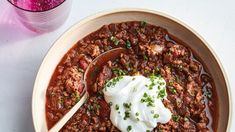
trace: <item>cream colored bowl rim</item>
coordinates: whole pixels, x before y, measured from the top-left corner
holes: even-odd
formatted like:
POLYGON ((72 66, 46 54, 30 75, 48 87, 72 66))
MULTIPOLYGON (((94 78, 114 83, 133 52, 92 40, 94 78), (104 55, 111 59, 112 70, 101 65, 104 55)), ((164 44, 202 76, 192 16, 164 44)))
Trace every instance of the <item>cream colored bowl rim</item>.
POLYGON ((229 103, 229 118, 227 127, 227 131, 229 131, 231 127, 232 113, 232 104, 231 91, 227 75, 221 62, 215 52, 203 37, 196 32, 196 31, 186 24, 179 20, 167 14, 154 10, 147 9, 143 8, 119 8, 117 9, 113 9, 105 11, 102 11, 98 13, 94 14, 83 19, 73 25, 68 29, 59 37, 58 38, 50 48, 44 58, 41 64, 39 69, 35 80, 33 92, 32 97, 32 115, 34 126, 34 128, 38 128, 36 127, 37 125, 35 119, 34 113, 35 111, 34 104, 36 100, 35 97, 37 89, 36 91, 35 87, 37 86, 39 78, 40 75, 41 77, 41 72, 44 68, 44 64, 48 59, 49 56, 48 53, 49 52, 56 46, 55 43, 57 43, 60 39, 61 38, 67 34, 68 34, 74 29, 75 29, 84 23, 109 14, 125 12, 142 12, 155 14, 170 19, 188 29, 189 30, 200 39, 209 50, 215 58, 222 72, 225 79, 225 82, 227 87, 229 103))

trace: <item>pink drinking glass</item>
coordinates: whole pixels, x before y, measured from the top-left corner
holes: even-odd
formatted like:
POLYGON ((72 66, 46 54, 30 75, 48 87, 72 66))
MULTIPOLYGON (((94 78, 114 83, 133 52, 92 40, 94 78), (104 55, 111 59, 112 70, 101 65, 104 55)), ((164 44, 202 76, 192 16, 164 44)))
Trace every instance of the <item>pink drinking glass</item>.
POLYGON ((72 0, 8 0, 13 6, 14 9, 17 17, 22 24, 29 29, 36 32, 47 32, 52 31, 56 29, 64 23, 68 16, 70 11, 71 7, 72 0))

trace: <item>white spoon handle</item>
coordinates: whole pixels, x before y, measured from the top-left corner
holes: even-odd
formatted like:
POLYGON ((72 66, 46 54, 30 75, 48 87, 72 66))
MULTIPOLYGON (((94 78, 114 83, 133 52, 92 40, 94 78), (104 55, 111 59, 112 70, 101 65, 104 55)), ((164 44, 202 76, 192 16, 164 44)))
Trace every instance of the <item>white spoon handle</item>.
POLYGON ((54 126, 48 131, 51 132, 58 132, 67 122, 77 111, 84 103, 88 97, 88 92, 86 92, 80 100, 80 101, 75 104, 69 111, 70 112, 67 112, 54 126))

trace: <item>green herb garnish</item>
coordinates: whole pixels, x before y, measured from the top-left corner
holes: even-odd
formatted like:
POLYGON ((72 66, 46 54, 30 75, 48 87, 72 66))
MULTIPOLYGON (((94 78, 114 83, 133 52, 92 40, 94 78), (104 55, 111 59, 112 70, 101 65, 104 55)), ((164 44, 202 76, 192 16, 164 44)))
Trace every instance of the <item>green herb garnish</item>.
POLYGON ((159 114, 154 114, 153 118, 158 118, 159 116, 159 114))
POLYGON ((125 120, 130 117, 130 113, 128 111, 125 111, 124 115, 125 114, 123 119, 125 120))
POLYGON ((120 44, 119 43, 119 40, 115 37, 113 36, 109 39, 116 45, 120 44))
POLYGON ((133 32, 134 35, 137 35, 139 31, 140 30, 135 28, 133 32))
POLYGON ((98 98, 99 97, 103 97, 104 95, 103 91, 101 90, 100 89, 97 93, 98 98))
POLYGON ((125 71, 121 69, 117 68, 118 69, 112 69, 113 73, 117 76, 122 76, 127 74, 126 71, 125 71))
POLYGON ((155 79, 159 78, 153 74, 152 73, 149 77, 151 82, 149 85, 146 86, 149 87, 149 88, 151 91, 156 84, 155 83, 155 79))
POLYGON ((188 121, 190 120, 186 117, 185 116, 184 121, 188 121))
MULTIPOLYGON (((79 95, 77 96, 76 97, 76 102, 79 102, 80 100, 81 99, 79 95)), ((77 95, 77 94, 76 93, 76 95, 77 95)))
POLYGON ((179 77, 176 77, 176 81, 177 83, 181 83, 181 81, 179 77))
POLYGON ((143 56, 144 60, 144 61, 148 61, 148 56, 144 54, 143 56))
POLYGON ((152 97, 146 93, 144 93, 144 94, 140 101, 142 103, 146 103, 149 108, 149 106, 154 107, 155 105, 154 104, 155 100, 154 102, 154 97, 152 97))
POLYGON ((141 27, 145 27, 147 23, 145 21, 141 21, 141 27))
POLYGON ((177 90, 172 87, 170 87, 169 90, 172 94, 176 94, 177 92, 175 91, 177 90))
POLYGON ((108 106, 112 106, 113 105, 112 102, 107 103, 110 105, 108 106))
POLYGON ((173 81, 169 81, 169 85, 173 86, 172 85, 175 83, 173 81))
POLYGON ((130 132, 132 130, 132 126, 130 124, 127 128, 127 131, 130 132))
POLYGON ((130 103, 123 103, 124 108, 129 109, 131 109, 131 105, 133 104, 130 103))
POLYGON ((94 106, 98 112, 98 110, 99 110, 101 106, 99 104, 95 103, 94 106))
POLYGON ((60 97, 59 99, 59 103, 62 104, 64 103, 64 97, 60 97))
POLYGON ((129 49, 131 48, 131 44, 129 40, 127 40, 126 44, 126 48, 129 49))
POLYGON ((119 110, 119 105, 117 103, 115 106, 116 111, 117 110, 119 110))
POLYGON ((139 113, 137 112, 134 114, 137 116, 139 116, 139 113))
POLYGON ((119 76, 117 77, 116 77, 106 83, 105 88, 113 86, 115 86, 117 82, 119 82, 122 78, 123 80, 123 76, 119 76))
POLYGON ((78 67, 78 71, 83 73, 85 71, 83 69, 79 68, 78 67))
POLYGON ((180 116, 178 115, 172 115, 172 120, 176 122, 178 122, 180 118, 180 116))
POLYGON ((92 105, 88 105, 88 107, 87 107, 89 111, 94 111, 94 107, 92 105))
POLYGON ((166 96, 165 88, 164 88, 160 90, 158 94, 157 98, 162 99, 166 96))
POLYGON ((145 92, 143 96, 143 97, 147 98, 148 96, 149 95, 145 92))

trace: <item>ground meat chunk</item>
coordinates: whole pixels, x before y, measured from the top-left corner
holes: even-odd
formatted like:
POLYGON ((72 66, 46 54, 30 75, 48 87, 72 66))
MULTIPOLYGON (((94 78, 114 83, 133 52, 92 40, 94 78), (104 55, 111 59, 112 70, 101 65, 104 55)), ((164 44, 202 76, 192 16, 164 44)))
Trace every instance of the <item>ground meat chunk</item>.
POLYGON ((88 54, 92 56, 92 57, 96 57, 100 54, 100 50, 98 45, 90 44, 89 47, 88 45, 86 49, 85 49, 87 53, 88 54))
POLYGON ((75 50, 71 50, 71 52, 66 55, 65 58, 64 62, 63 63, 68 66, 72 66, 72 61, 76 54, 76 51, 75 50))
POLYGON ((101 88, 104 84, 106 80, 107 81, 112 77, 112 73, 111 69, 107 66, 105 65, 102 69, 102 70, 98 76, 97 78, 98 84, 101 88))
POLYGON ((152 44, 150 46, 150 53, 154 55, 159 54, 161 54, 162 53, 164 49, 164 45, 160 45, 152 44))
POLYGON ((113 35, 112 34, 109 29, 108 25, 104 25, 100 30, 100 32, 98 34, 99 38, 109 38, 113 35))
POLYGON ((79 62, 79 66, 84 70, 88 67, 89 64, 84 60, 82 58, 79 62))
POLYGON ((118 24, 110 24, 109 27, 110 31, 114 33, 118 32, 119 30, 118 24))
POLYGON ((186 48, 182 46, 177 44, 178 45, 174 45, 169 49, 171 53, 172 53, 174 57, 177 57, 186 55, 186 48))
POLYGON ((82 73, 78 71, 77 67, 74 66, 74 67, 67 68, 64 72, 63 76, 62 77, 63 80, 65 80, 65 88, 68 93, 69 93, 79 90, 77 91, 81 91, 82 87, 83 89, 83 84, 81 84, 81 81, 83 77, 82 73))

